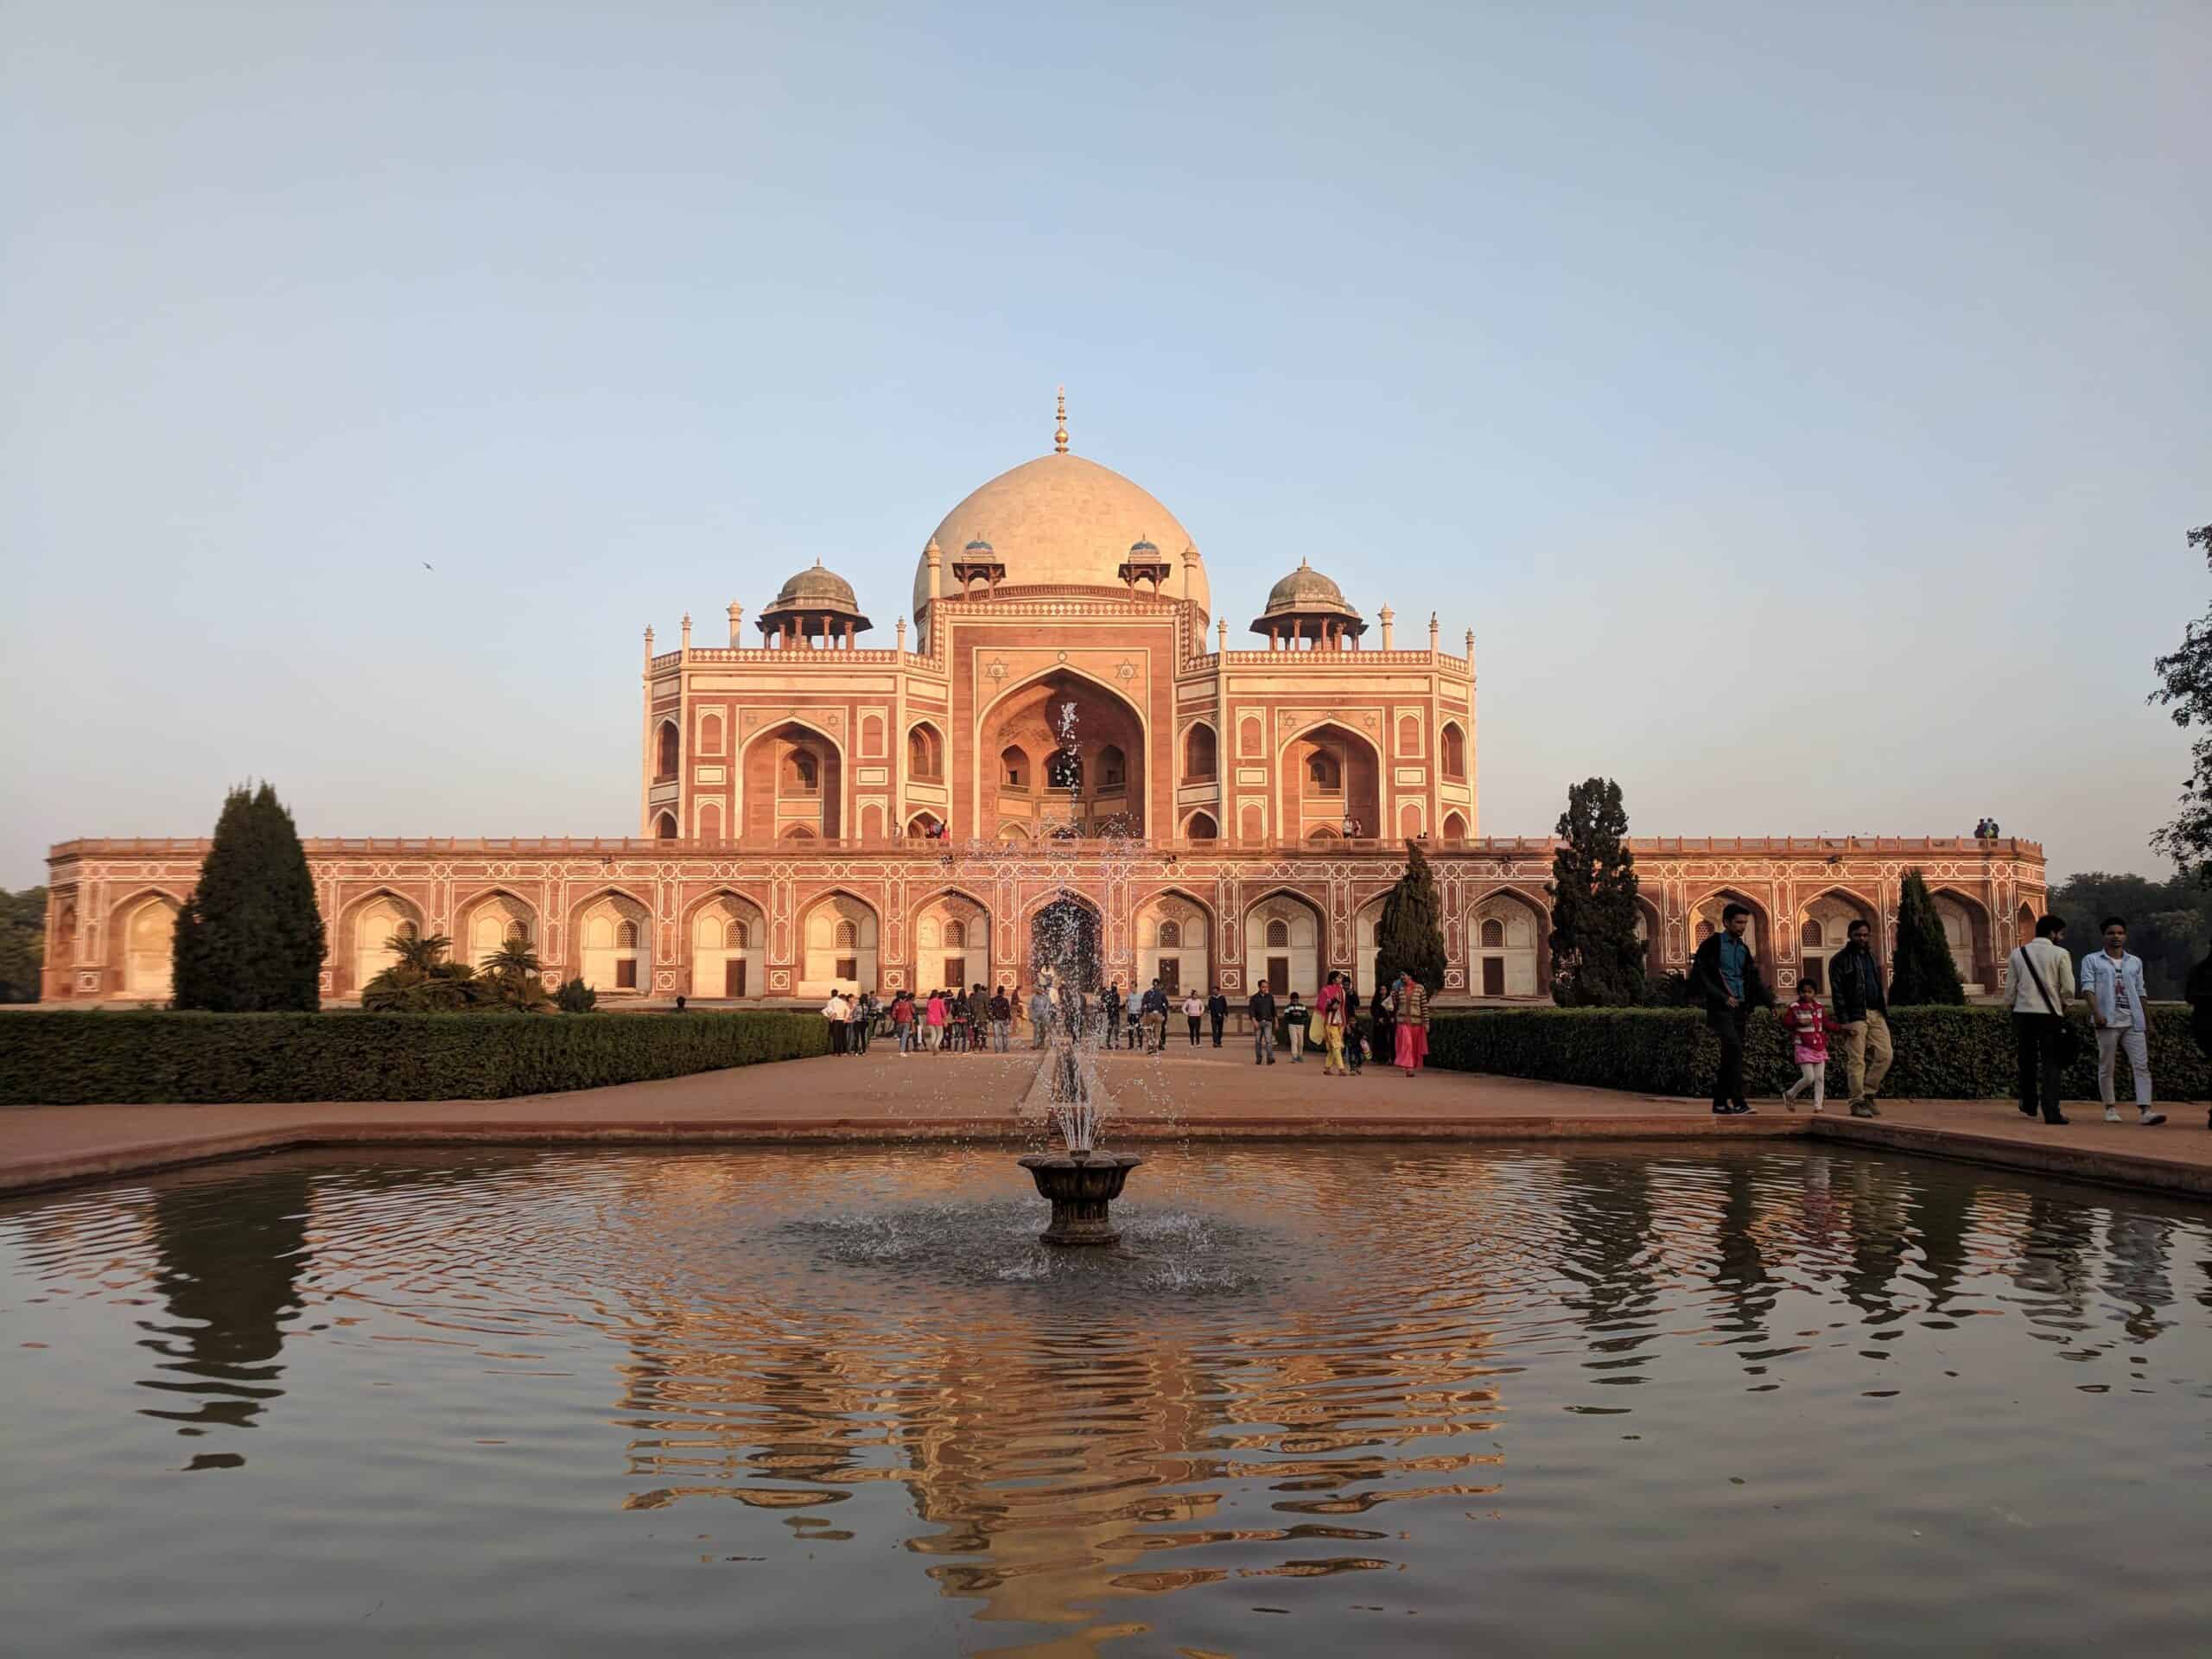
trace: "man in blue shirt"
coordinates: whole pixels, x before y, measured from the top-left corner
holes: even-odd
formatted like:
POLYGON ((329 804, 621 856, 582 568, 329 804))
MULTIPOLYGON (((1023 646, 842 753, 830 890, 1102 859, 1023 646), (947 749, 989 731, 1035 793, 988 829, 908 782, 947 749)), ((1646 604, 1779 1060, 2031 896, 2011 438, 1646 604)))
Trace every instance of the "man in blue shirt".
POLYGON ((1752 1007, 1770 1005, 1773 999, 1761 976, 1756 956, 1745 938, 1751 915, 1747 906, 1732 902, 1724 907, 1721 929, 1699 945, 1689 975, 1690 988, 1703 997, 1709 1025, 1719 1041, 1721 1052, 1712 1103, 1713 1115, 1740 1116, 1752 1112, 1744 1091, 1743 1056, 1749 1017, 1752 1007))

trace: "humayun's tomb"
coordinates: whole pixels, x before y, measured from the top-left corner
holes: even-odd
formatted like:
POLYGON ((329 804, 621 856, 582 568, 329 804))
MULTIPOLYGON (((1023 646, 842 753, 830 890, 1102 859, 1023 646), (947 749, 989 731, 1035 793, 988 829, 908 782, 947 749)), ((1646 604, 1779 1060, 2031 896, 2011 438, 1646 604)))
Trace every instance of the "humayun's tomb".
MULTIPOLYGON (((448 935, 473 960, 518 936, 536 948, 550 983, 580 976, 608 1000, 818 1001, 834 982, 878 988, 1032 982, 1040 967, 1242 994, 1262 978, 1311 995, 1333 968, 1369 986, 1381 898, 1403 868, 1407 837, 1426 842, 1444 899, 1448 1002, 1546 995, 1549 839, 1479 836, 1473 635, 1447 652, 1435 620, 1402 645, 1388 606, 1370 623, 1328 576, 1301 563, 1275 584, 1250 626, 1261 648, 1231 651, 1194 540, 1154 496, 1068 448, 1064 414, 1052 451, 991 480, 957 504, 928 537, 892 649, 860 645, 872 626, 849 584, 818 563, 786 581, 751 625, 729 604, 728 645, 695 645, 688 616, 676 651, 644 650, 637 839, 308 839, 305 844, 329 929, 323 995, 343 1003, 391 959, 386 941, 409 930, 448 935)), ((1732 899, 1751 908, 1754 944, 1776 985, 1821 974, 1852 919, 1868 918, 1887 942, 1904 871, 1923 870, 1969 987, 1995 992, 2008 948, 2045 899, 2042 849, 2012 838, 1635 839, 1651 969, 1679 969, 1732 899)), ((207 848, 201 840, 76 839, 52 848, 44 995, 50 1000, 153 1001, 168 995, 170 931, 207 848)))

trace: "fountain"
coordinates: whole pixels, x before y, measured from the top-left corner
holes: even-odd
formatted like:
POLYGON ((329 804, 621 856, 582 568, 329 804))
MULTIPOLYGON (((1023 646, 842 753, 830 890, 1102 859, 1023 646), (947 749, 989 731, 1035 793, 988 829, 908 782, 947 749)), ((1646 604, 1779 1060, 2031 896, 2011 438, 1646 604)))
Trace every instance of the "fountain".
MULTIPOLYGON (((1098 1076, 1084 982, 1090 975, 1074 940, 1061 941, 1060 966, 1040 975, 1054 1008, 1052 1045, 1036 1086, 1045 1094, 1047 1120, 1059 1129, 1064 1150, 1025 1155, 1017 1161, 1032 1174, 1037 1190, 1052 1205, 1051 1222, 1039 1238, 1046 1243, 1065 1246, 1113 1245, 1121 1237, 1110 1217, 1110 1204, 1122 1194, 1129 1172, 1145 1160, 1139 1154, 1099 1151, 1096 1135, 1111 1101, 1098 1076)), ((1077 756, 1075 704, 1063 703, 1058 729, 1063 753, 1073 763, 1077 756)), ((1072 763, 1065 775, 1080 778, 1072 763)))

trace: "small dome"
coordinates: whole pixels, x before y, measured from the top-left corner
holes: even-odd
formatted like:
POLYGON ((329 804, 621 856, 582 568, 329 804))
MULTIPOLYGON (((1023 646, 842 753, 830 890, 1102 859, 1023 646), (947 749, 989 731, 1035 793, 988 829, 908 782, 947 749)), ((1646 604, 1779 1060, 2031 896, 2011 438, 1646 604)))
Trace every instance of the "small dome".
POLYGON ((1363 632, 1365 624, 1359 613, 1346 601, 1338 583, 1302 560, 1299 568, 1273 585, 1262 616, 1252 623, 1254 631, 1266 632, 1270 621, 1296 618, 1335 618, 1349 625, 1345 631, 1355 633, 1363 632))
POLYGON ((848 582, 826 569, 818 559, 814 566, 798 572, 785 582, 772 602, 772 608, 818 607, 826 607, 851 610, 857 610, 855 592, 848 582))
POLYGON ((978 556, 992 556, 995 550, 988 541, 978 538, 967 543, 963 550, 964 554, 972 557, 978 556))
POLYGON ((1130 545, 1129 555, 1132 563, 1142 559, 1157 559, 1159 556, 1159 548, 1148 539, 1141 539, 1130 545))
POLYGON ((836 618, 850 621, 856 630, 866 630, 873 625, 859 611, 855 590, 849 582, 825 568, 818 559, 812 567, 799 571, 784 583, 772 601, 759 613, 758 625, 765 634, 778 632, 779 620, 788 617, 836 618))

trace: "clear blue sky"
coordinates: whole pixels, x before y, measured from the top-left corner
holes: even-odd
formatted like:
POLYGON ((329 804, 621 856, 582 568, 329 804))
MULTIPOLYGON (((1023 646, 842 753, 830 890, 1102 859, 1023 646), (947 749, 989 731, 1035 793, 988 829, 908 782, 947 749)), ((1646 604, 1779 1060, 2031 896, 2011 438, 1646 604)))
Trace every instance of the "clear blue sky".
POLYGON ((1984 811, 2048 842, 2056 868, 2139 868, 2185 770, 2186 738, 2143 703, 2150 661, 2212 597, 2183 532, 2212 518, 2212 10, 2203 5, 2063 6, 1218 8, 202 4, 15 0, 0 25, 0 543, 7 561, 3 885, 42 880, 45 845, 71 835, 204 833, 231 779, 270 777, 310 834, 620 833, 634 830, 639 631, 692 611, 704 638, 817 556, 855 581, 887 642, 926 532, 976 482, 1049 448, 1052 388, 1067 383, 1075 446, 1160 494, 1198 537, 1221 613, 1241 629, 1274 578, 1307 556, 1364 607, 1478 635, 1484 830, 1547 832, 1571 779, 1617 774, 1639 833, 1964 832, 1984 811))

